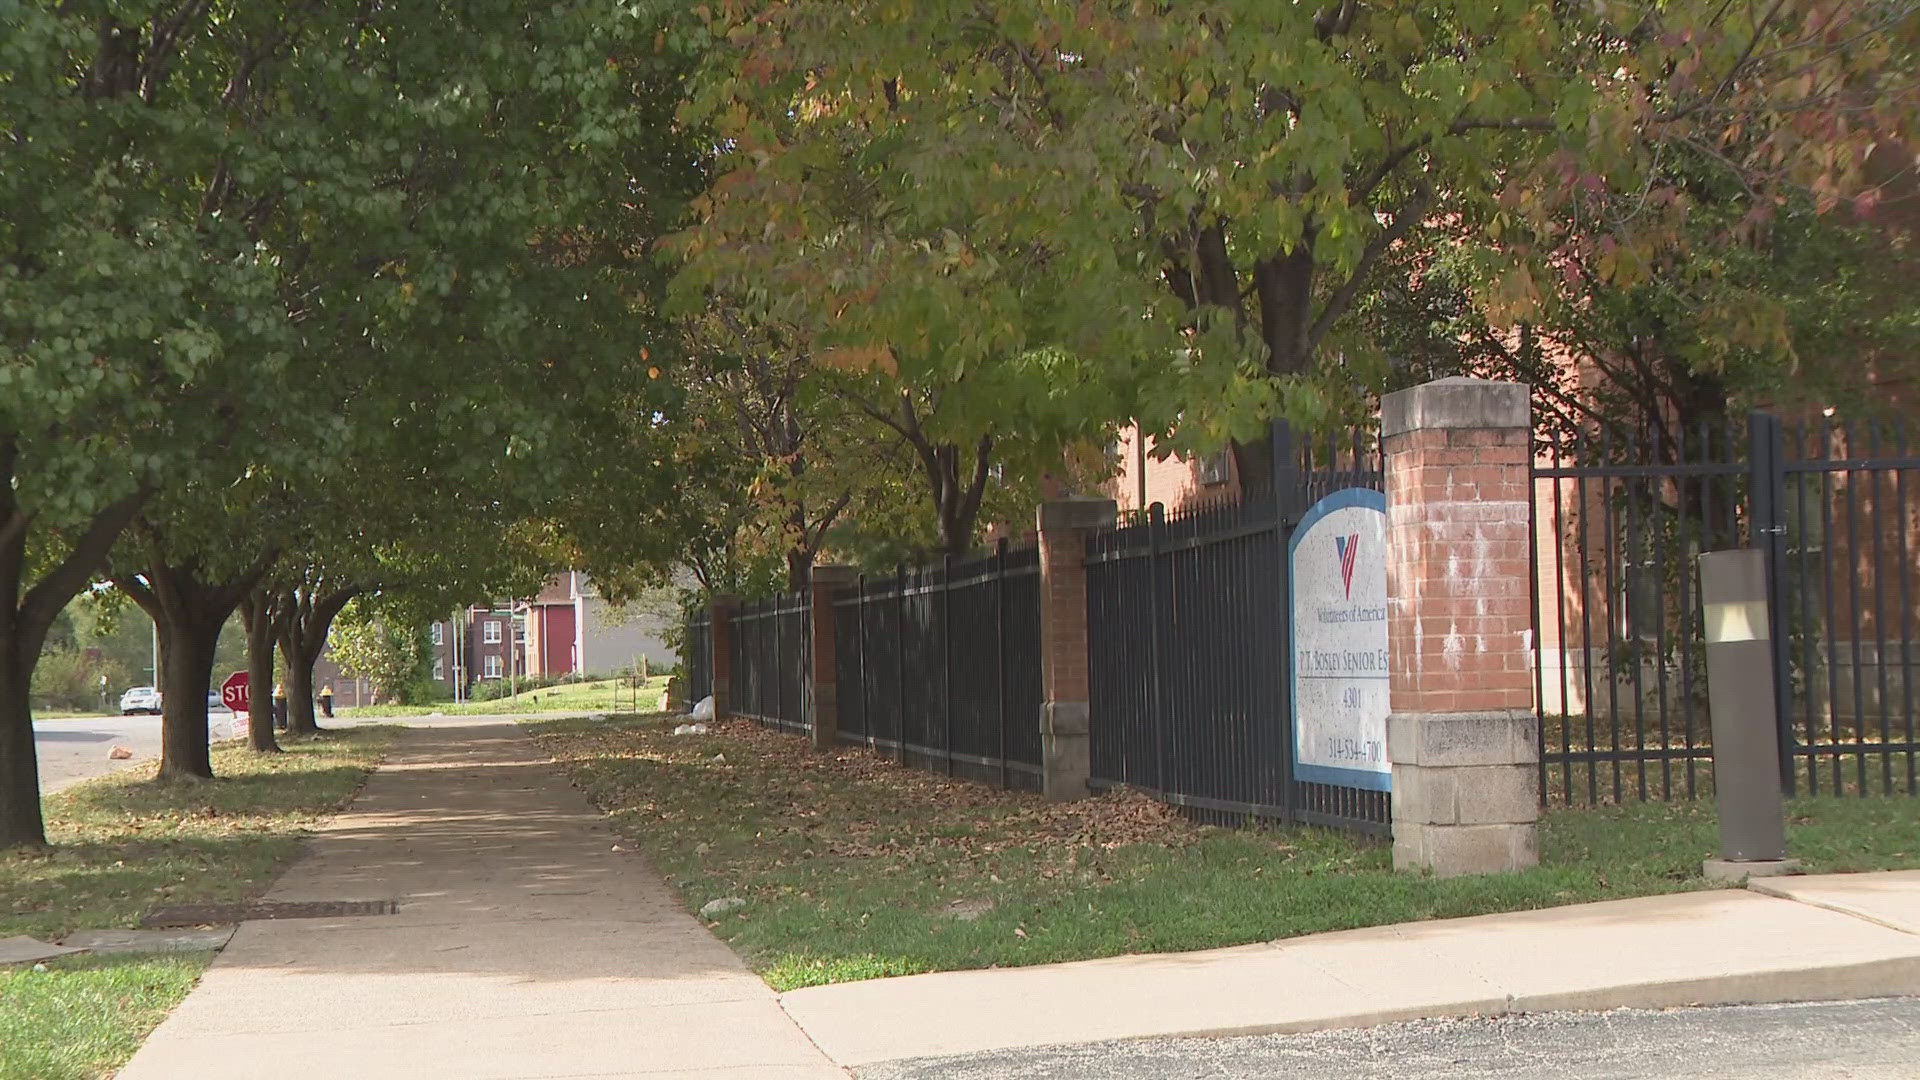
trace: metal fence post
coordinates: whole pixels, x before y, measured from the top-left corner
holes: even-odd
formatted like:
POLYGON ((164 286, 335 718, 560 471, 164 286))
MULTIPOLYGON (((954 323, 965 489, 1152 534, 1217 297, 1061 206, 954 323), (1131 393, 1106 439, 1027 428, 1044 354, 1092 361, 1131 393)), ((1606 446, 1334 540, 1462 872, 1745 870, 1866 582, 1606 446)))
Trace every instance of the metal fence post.
POLYGON ((708 693, 714 700, 713 714, 716 721, 723 720, 735 714, 736 703, 733 684, 736 675, 733 651, 734 629, 733 622, 739 606, 738 598, 730 595, 715 595, 710 602, 708 665, 709 686, 708 693))
POLYGON ((1154 724, 1155 788, 1162 792, 1169 790, 1167 775, 1171 726, 1169 721, 1164 666, 1165 662, 1162 630, 1169 614, 1161 557, 1165 524, 1165 507, 1156 501, 1148 509, 1148 528, 1149 549, 1148 560, 1151 631, 1149 637, 1149 666, 1150 698, 1154 704, 1154 724))
POLYGON ((954 772, 952 725, 953 697, 952 690, 951 657, 952 555, 944 554, 942 565, 943 572, 942 585, 938 598, 941 614, 941 645, 943 718, 942 745, 946 772, 950 777, 954 772))
POLYGON ((864 571, 857 578, 857 599, 855 607, 858 659, 860 681, 857 690, 859 695, 861 723, 870 750, 874 743, 874 730, 867 690, 870 680, 867 660, 866 637, 867 598, 864 571))
MULTIPOLYGON (((1272 497, 1274 521, 1271 567, 1277 579, 1277 617, 1273 620, 1282 656, 1293 657, 1293 605, 1289 542, 1300 499, 1302 479, 1290 424, 1282 419, 1272 422, 1270 437, 1273 484, 1272 497)), ((1278 791, 1284 820, 1294 820, 1293 764, 1296 721, 1292 682, 1277 664, 1269 667, 1266 677, 1272 681, 1272 699, 1279 704, 1278 754, 1274 757, 1279 769, 1278 791)))
POLYGON ((895 726, 896 760, 904 765, 906 758, 906 742, 904 729, 906 710, 907 681, 906 676, 907 602, 907 572, 904 564, 896 564, 898 622, 896 644, 897 668, 897 708, 895 726))
POLYGON ((996 756, 999 761, 1002 790, 1011 788, 1006 746, 1008 727, 1006 672, 1007 645, 1006 638, 1006 559, 1008 543, 1004 537, 997 541, 995 556, 995 605, 996 673, 998 723, 997 728, 996 756))
POLYGON ((1749 464, 1751 471, 1750 508, 1754 546, 1764 554, 1767 577, 1768 628, 1771 640, 1771 658, 1780 776, 1783 791, 1791 795, 1796 788, 1791 675, 1791 642, 1787 627, 1786 554, 1784 439, 1781 420, 1767 413, 1756 411, 1749 414, 1749 464))

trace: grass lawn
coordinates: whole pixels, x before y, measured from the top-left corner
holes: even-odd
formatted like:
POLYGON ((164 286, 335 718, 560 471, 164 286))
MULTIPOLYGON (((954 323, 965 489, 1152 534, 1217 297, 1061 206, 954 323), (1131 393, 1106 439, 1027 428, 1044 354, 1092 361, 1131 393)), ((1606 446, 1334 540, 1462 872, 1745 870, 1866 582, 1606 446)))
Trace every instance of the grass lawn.
POLYGON ((517 715, 547 712, 584 711, 657 713, 663 706, 667 677, 655 676, 637 691, 622 680, 608 679, 561 685, 491 700, 414 706, 370 706, 336 710, 342 715, 358 717, 419 716, 437 713, 448 715, 517 715))
MULTIPOLYGON (((288 742, 285 755, 260 756, 233 742, 214 750, 215 782, 187 785, 154 783, 144 768, 83 782, 44 800, 52 852, 0 854, 0 937, 23 934, 50 940, 77 929, 132 927, 146 909, 158 903, 249 898, 260 894, 299 851, 302 832, 350 800, 392 738, 390 728, 339 729, 318 740, 288 742)), ((211 958, 210 953, 158 957, 68 957, 48 962, 43 973, 24 968, 0 969, 0 1080, 62 1080, 108 1076, 131 1054, 144 1036, 187 992, 211 958)))
MULTIPOLYGON (((1391 872, 1388 846, 1356 835, 1315 828, 1226 829, 1198 826, 1137 793, 1061 805, 901 768, 859 749, 815 756, 800 739, 734 720, 705 736, 672 736, 670 718, 589 722, 560 719, 532 723, 544 745, 696 908, 712 899, 738 895, 749 903, 714 926, 777 989, 898 974, 1216 947, 1321 931, 1706 888, 1699 865, 1715 848, 1716 824, 1711 803, 1643 804, 1550 812, 1543 823, 1543 866, 1524 873, 1444 880, 1391 872)), ((1812 872, 1920 867, 1920 799, 1799 799, 1790 805, 1792 851, 1812 872)))
POLYGON ((212 958, 211 952, 169 955, 76 956, 48 964, 44 973, 28 967, 0 968, 0 1076, 10 1080, 105 1077, 132 1056, 147 1033, 185 996, 212 958))

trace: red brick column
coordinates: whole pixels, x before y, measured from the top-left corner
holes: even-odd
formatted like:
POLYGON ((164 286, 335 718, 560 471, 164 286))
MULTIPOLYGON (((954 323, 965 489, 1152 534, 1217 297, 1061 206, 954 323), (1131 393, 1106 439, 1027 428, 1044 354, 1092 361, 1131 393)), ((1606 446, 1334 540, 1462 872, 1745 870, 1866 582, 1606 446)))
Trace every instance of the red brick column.
POLYGON ((1065 800, 1088 795, 1090 707, 1085 554, 1087 531, 1113 526, 1117 513, 1115 502, 1104 499, 1070 498, 1042 503, 1037 516, 1041 581, 1041 633, 1043 700, 1041 716, 1043 791, 1048 799, 1065 800))
POLYGON ((730 716, 731 632, 731 620, 740 603, 738 597, 727 595, 717 595, 712 598, 710 606, 711 616, 710 668, 712 675, 712 695, 714 699, 714 717, 717 722, 730 716))
POLYGON ((833 601, 835 592, 854 582, 858 573, 853 567, 822 565, 811 568, 809 583, 811 666, 810 672, 812 713, 810 727, 811 746, 816 750, 831 751, 839 746, 836 635, 836 613, 833 601))
POLYGON ((1526 385, 1457 378, 1440 380, 1388 395, 1382 403, 1387 519, 1391 714, 1388 723, 1395 866, 1447 875, 1519 869, 1537 864, 1537 721, 1533 708, 1530 593, 1531 435, 1526 385))

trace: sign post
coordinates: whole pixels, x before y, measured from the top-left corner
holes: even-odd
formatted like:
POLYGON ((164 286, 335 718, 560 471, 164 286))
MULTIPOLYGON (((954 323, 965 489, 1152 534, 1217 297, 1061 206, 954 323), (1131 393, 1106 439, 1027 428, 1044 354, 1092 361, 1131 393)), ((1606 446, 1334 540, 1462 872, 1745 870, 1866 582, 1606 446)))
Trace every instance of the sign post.
POLYGON ((220 695, 223 705, 236 714, 250 711, 249 684, 249 676, 246 671, 232 673, 222 684, 220 695))
POLYGON ((1350 488, 1328 494, 1305 513, 1289 544, 1293 603, 1293 654, 1290 658, 1295 719, 1294 779, 1301 781, 1380 791, 1391 789, 1391 767, 1385 747, 1389 697, 1385 495, 1377 490, 1350 488))

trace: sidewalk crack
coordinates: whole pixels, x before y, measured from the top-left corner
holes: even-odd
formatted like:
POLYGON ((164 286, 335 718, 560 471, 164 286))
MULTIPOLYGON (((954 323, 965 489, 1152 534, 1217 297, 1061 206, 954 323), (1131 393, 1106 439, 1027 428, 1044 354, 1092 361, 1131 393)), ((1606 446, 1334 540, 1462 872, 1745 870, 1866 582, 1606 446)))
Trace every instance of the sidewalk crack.
POLYGON ((1846 915, 1861 921, 1910 936, 1920 936, 1920 930, 1843 904, 1794 895, 1785 889, 1760 880, 1749 879, 1746 885, 1748 890, 1765 896, 1846 915))

